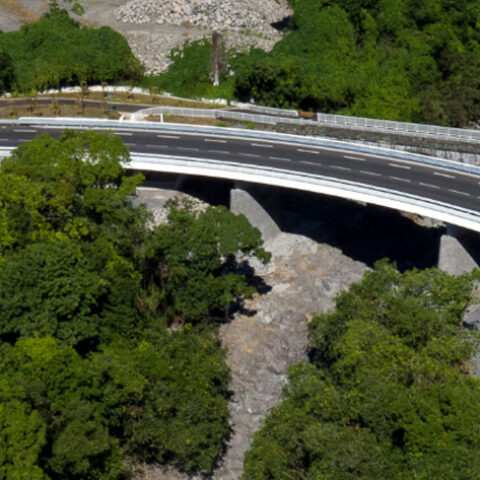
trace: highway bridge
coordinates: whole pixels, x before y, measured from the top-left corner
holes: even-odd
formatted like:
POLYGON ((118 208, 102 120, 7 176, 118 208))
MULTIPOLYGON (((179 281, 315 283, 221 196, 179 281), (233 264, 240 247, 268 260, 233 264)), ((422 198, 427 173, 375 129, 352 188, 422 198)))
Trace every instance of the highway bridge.
MULTIPOLYGON (((398 152, 386 150, 360 149, 351 145, 333 142, 321 144, 305 143, 305 138, 291 136, 260 133, 252 137, 253 132, 216 128, 188 128, 184 126, 138 124, 134 125, 127 122, 85 123, 72 119, 70 124, 79 128, 107 128, 119 136, 130 149, 133 160, 130 167, 134 169, 200 175, 274 185, 327 194, 393 208, 430 217, 476 231, 480 231, 480 168, 443 161, 437 162, 406 154, 399 158, 398 152)), ((46 132, 57 138, 64 127, 56 121, 25 119, 19 122, 0 121, 0 146, 11 148, 30 140, 39 133, 46 132)))

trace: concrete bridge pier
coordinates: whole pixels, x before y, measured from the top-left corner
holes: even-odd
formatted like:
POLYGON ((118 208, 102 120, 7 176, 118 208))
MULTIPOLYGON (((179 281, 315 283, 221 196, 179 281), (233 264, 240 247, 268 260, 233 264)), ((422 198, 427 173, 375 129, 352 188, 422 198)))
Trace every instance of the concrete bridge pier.
POLYGON ((458 227, 448 224, 446 233, 441 236, 440 240, 438 262, 438 267, 442 270, 453 275, 457 275, 470 272, 475 268, 479 267, 478 263, 480 256, 480 240, 477 233, 465 231, 458 227))
POLYGON ((266 241, 275 238, 281 231, 279 226, 266 209, 270 210, 275 209, 275 197, 278 195, 275 190, 267 187, 240 182, 236 182, 230 192, 230 210, 236 214, 244 214, 252 225, 258 228, 262 235, 263 240, 266 241))

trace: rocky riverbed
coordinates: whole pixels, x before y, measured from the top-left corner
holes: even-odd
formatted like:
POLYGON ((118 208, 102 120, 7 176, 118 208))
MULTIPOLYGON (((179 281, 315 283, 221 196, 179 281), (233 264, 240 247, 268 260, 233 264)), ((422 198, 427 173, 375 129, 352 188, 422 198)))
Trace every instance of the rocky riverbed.
MULTIPOLYGON (((332 308, 335 295, 362 277, 368 267, 363 263, 349 258, 338 248, 313 240, 307 236, 291 233, 282 233, 265 244, 265 248, 273 253, 272 262, 265 268, 258 266, 256 272, 268 291, 257 294, 245 304, 245 313, 236 314, 232 321, 221 326, 221 342, 228 349, 227 360, 232 375, 231 388, 233 395, 230 405, 232 434, 225 455, 213 476, 213 480, 238 480, 242 471, 244 453, 249 447, 255 431, 259 428, 269 409, 277 403, 287 379, 288 367, 306 356, 307 342, 307 326, 312 312, 326 312, 332 308)), ((149 190, 141 192, 141 198, 155 214, 161 222, 163 202, 177 193, 172 190, 149 190)), ((186 476, 172 470, 159 468, 148 468, 140 478, 144 480, 188 480, 186 476)))

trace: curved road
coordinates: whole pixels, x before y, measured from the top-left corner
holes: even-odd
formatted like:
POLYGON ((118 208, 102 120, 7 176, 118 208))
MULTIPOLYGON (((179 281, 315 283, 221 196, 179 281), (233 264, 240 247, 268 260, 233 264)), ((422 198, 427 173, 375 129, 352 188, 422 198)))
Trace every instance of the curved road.
MULTIPOLYGON (((178 157, 204 158, 250 165, 254 164, 289 171, 315 174, 334 179, 345 180, 413 195, 470 210, 480 215, 480 168, 478 174, 464 173, 457 170, 431 166, 380 156, 288 143, 280 141, 258 140, 221 135, 150 131, 128 131, 128 125, 124 125, 121 130, 115 131, 129 148, 131 152, 167 155, 178 157)), ((57 138, 62 129, 34 125, 0 125, 0 146, 14 147, 31 139, 39 133, 46 132, 57 138)))

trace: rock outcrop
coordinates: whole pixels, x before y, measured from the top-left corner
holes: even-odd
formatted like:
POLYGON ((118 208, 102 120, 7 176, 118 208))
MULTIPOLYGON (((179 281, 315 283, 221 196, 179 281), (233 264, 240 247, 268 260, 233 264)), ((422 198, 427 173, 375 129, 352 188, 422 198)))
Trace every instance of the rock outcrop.
POLYGON ((268 0, 257 1, 253 0, 130 0, 116 10, 116 18, 123 22, 140 24, 153 22, 160 24, 168 24, 199 28, 210 30, 232 30, 243 31, 248 30, 254 33, 269 36, 274 35, 278 32, 271 26, 289 15, 290 11, 285 1, 268 0))

